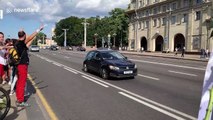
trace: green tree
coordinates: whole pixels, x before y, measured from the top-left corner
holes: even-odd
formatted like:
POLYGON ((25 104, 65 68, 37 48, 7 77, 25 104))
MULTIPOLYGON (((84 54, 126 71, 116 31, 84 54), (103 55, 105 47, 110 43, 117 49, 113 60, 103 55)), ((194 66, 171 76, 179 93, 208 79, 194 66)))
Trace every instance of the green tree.
POLYGON ((42 32, 39 32, 34 39, 35 39, 32 43, 32 45, 37 45, 37 44, 39 40, 41 44, 42 43, 46 44, 46 39, 47 35, 42 32), (43 42, 43 40, 44 40, 44 41, 43 42))

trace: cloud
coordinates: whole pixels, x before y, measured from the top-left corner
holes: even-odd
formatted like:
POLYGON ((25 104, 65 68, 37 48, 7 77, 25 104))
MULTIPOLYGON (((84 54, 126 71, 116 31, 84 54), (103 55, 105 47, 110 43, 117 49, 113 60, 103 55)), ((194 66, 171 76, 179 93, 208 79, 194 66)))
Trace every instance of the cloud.
POLYGON ((58 21, 63 18, 71 16, 86 17, 97 16, 95 15, 103 16, 107 15, 111 10, 117 7, 122 8, 127 8, 127 6, 129 2, 129 0, 0 0, 0 8, 4 10, 6 13, 6 15, 11 15, 21 19, 31 19, 38 20, 42 22, 51 22, 53 23, 58 21), (18 9, 24 11, 23 9, 31 9, 37 11, 35 12, 14 12, 14 9, 18 9))

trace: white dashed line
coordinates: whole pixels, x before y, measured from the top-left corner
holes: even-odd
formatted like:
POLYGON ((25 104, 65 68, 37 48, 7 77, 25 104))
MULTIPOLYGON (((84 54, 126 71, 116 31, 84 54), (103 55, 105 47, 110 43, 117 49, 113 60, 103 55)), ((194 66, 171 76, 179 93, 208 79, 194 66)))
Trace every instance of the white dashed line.
POLYGON ((148 76, 140 74, 138 74, 138 76, 150 79, 159 81, 161 79, 157 78, 148 76))
POLYGON ((81 76, 84 78, 98 84, 104 87, 108 88, 109 86, 106 85, 102 83, 92 79, 93 78, 90 78, 86 76, 81 76))
POLYGON ((168 72, 179 74, 185 75, 192 76, 196 77, 198 75, 193 74, 180 72, 176 71, 168 70, 168 72))

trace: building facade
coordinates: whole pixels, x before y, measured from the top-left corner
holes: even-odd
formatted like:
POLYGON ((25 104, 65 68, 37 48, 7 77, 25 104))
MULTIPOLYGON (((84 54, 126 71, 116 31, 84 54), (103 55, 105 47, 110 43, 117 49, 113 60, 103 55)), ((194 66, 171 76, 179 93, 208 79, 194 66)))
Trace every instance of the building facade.
POLYGON ((129 50, 139 50, 142 48, 146 51, 169 51, 173 52, 176 47, 182 50, 185 46, 186 52, 197 52, 201 49, 206 49, 213 50, 213 40, 211 36, 212 32, 212 28, 211 24, 213 15, 213 4, 212 0, 131 0, 128 10, 126 12, 130 19, 128 41, 129 39, 129 47, 128 45, 129 50))

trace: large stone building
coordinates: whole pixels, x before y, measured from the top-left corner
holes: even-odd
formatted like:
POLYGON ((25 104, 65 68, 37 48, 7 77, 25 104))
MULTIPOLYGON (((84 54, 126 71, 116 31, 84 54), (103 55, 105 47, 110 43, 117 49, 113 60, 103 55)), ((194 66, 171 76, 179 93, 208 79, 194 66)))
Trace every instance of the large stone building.
POLYGON ((139 50, 143 47, 147 51, 174 51, 175 47, 181 49, 185 46, 186 51, 191 52, 197 52, 201 49, 208 49, 213 50, 213 39, 210 37, 212 33, 212 29, 211 25, 213 14, 213 4, 212 0, 131 0, 128 10, 126 12, 130 18, 129 31, 129 46, 128 46, 130 50, 139 50))

